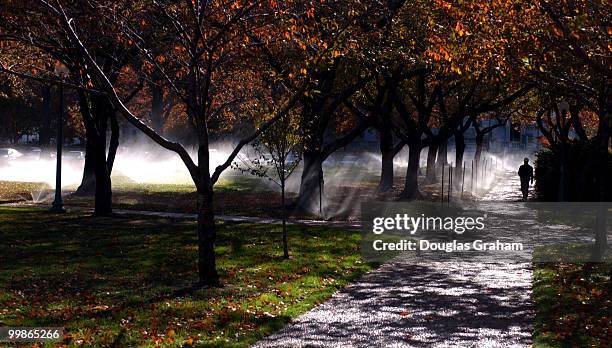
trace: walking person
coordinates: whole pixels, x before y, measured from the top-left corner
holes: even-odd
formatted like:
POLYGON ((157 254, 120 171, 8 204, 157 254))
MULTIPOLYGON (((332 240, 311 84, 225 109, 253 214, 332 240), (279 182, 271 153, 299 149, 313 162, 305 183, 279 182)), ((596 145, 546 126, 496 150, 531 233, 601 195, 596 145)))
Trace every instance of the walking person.
POLYGON ((518 174, 520 178, 521 184, 521 190, 523 197, 523 201, 526 201, 528 196, 530 183, 533 184, 533 178, 534 180, 533 171, 533 167, 528 164, 530 159, 524 157, 524 164, 519 167, 518 174))

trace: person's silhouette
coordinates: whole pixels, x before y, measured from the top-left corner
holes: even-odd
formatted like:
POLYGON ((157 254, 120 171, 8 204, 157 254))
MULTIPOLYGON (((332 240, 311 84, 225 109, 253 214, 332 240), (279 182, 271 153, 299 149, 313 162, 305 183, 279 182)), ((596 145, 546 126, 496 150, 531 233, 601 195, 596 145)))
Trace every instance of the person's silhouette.
POLYGON ((523 201, 526 201, 528 196, 530 183, 533 183, 534 176, 533 175, 533 167, 528 164, 530 159, 524 157, 524 164, 519 167, 518 174, 520 178, 521 184, 521 189, 523 196, 523 201))

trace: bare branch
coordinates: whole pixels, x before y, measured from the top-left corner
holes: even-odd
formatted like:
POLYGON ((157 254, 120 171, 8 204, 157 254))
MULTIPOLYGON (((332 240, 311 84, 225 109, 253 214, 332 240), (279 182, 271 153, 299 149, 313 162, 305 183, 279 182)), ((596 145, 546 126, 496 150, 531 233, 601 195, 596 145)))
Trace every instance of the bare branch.
POLYGON ((256 139, 263 132, 274 124, 278 120, 287 114, 292 109, 302 96, 309 84, 308 79, 305 79, 302 84, 299 90, 295 93, 293 95, 283 108, 276 113, 276 115, 264 123, 258 129, 248 136, 242 139, 234 149, 225 162, 217 167, 211 177, 212 184, 214 185, 224 170, 230 166, 234 159, 245 145, 256 139))

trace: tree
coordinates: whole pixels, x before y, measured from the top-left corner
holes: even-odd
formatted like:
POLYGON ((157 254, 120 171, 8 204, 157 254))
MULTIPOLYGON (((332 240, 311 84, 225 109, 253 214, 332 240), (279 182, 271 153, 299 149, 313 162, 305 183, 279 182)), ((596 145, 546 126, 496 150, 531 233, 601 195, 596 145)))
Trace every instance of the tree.
MULTIPOLYGON (((256 153, 255 158, 249 158, 239 157, 243 166, 235 165, 236 168, 244 172, 248 172, 254 175, 267 178, 281 189, 281 197, 283 245, 283 257, 288 260, 289 256, 288 242, 286 224, 288 215, 286 201, 286 183, 297 167, 301 158, 301 140, 298 125, 297 110, 293 110, 292 114, 287 114, 261 134, 258 140, 254 141, 252 146, 256 153), (273 169, 273 174, 268 173, 271 166, 273 169)), ((266 120, 270 115, 274 115, 275 110, 271 103, 263 108, 265 108, 264 114, 267 116, 262 119, 266 120)), ((262 103, 266 104, 265 100, 262 103)))
POLYGON ((484 135, 503 125, 510 115, 502 116, 503 110, 508 110, 522 98, 526 96, 533 88, 533 84, 527 84, 523 86, 515 87, 516 82, 508 79, 501 80, 495 71, 490 70, 482 72, 478 79, 463 79, 457 91, 464 85, 469 92, 462 96, 460 102, 453 117, 457 120, 458 124, 454 132, 456 147, 455 170, 454 177, 461 177, 462 173, 463 156, 465 148, 464 133, 471 125, 476 131, 476 149, 474 157, 474 171, 478 173, 484 135), (481 129, 479 122, 492 114, 497 115, 497 124, 492 126, 481 129))
POLYGON ((476 135, 475 140, 475 145, 476 145, 474 157, 474 162, 477 169, 480 162, 482 154, 484 141, 485 136, 498 128, 506 125, 510 119, 512 115, 517 110, 504 110, 504 109, 479 116, 474 114, 471 118, 471 123, 476 135), (481 122, 485 120, 489 121, 487 125, 483 127, 481 122), (493 125, 490 121, 494 121, 493 125))
POLYGON ((420 157, 423 147, 428 146, 428 141, 423 139, 423 134, 430 121, 433 109, 439 97, 440 90, 437 84, 433 83, 434 87, 429 90, 426 85, 433 82, 427 79, 429 73, 425 71, 419 71, 414 81, 407 80, 408 84, 400 88, 394 90, 393 100, 399 116, 397 129, 399 135, 409 147, 409 157, 404 189, 401 194, 401 198, 406 199, 413 199, 420 198, 421 194, 418 187, 418 176, 420 165, 420 157), (403 92, 409 99, 412 103, 412 107, 408 107, 404 99, 398 93, 398 91, 403 92))
POLYGON ((390 92, 389 79, 381 74, 375 74, 375 78, 364 88, 359 92, 359 96, 356 101, 357 106, 347 100, 345 103, 350 110, 361 119, 371 118, 373 127, 378 131, 379 137, 379 148, 381 156, 381 168, 380 181, 377 190, 379 192, 385 192, 392 189, 394 180, 394 159, 398 152, 404 147, 405 142, 402 140, 397 141, 393 129, 393 107, 390 92), (367 112, 370 116, 364 114, 363 111, 367 112))
POLYGON ((326 137, 329 133, 334 120, 334 116, 339 115, 339 107, 358 90, 365 84, 365 78, 358 75, 356 81, 345 81, 350 76, 356 76, 349 72, 353 67, 346 66, 340 59, 329 67, 324 67, 320 73, 315 76, 317 82, 313 87, 309 95, 301 99, 300 104, 303 111, 301 126, 304 147, 303 152, 303 168, 299 192, 296 201, 297 208, 306 211, 314 211, 318 205, 316 204, 318 196, 324 192, 323 163, 332 153, 350 143, 370 126, 370 119, 357 120, 356 124, 342 135, 338 135, 331 141, 326 141, 326 137))
POLYGON ((283 255, 285 259, 289 258, 286 223, 287 218, 286 195, 286 182, 297 167, 300 161, 300 149, 301 141, 295 120, 287 115, 281 119, 267 130, 261 136, 261 143, 266 149, 270 156, 269 162, 273 165, 276 172, 276 179, 270 179, 280 187, 281 191, 282 223, 283 225, 283 255))
POLYGON ((610 147, 610 131, 612 123, 612 70, 610 63, 612 56, 609 40, 612 30, 612 14, 606 1, 583 1, 562 1, 558 3, 552 3, 548 1, 540 1, 536 8, 543 14, 545 19, 533 23, 531 29, 535 29, 531 37, 533 54, 523 59, 524 67, 541 81, 567 97, 578 99, 580 103, 596 113, 599 118, 597 138, 603 148, 610 147))
MULTIPOLYGON (((553 1, 542 0, 524 3, 480 1, 468 2, 446 7, 446 14, 455 21, 462 37, 470 37, 472 41, 471 52, 486 65, 492 63, 502 77, 510 77, 525 84, 534 83, 542 93, 552 93, 567 100, 577 101, 598 116, 598 126, 596 139, 602 148, 601 153, 607 152, 610 144, 610 131, 612 103, 610 95, 612 71, 610 67, 611 51, 609 40, 612 16, 608 2, 584 0, 574 1, 553 1)), ((597 179, 603 184, 605 180, 602 176, 597 179)), ((535 119, 536 110, 532 115, 531 120, 535 119)))
POLYGON ((323 163, 334 152, 350 143, 367 129, 373 125, 373 114, 361 103, 351 100, 373 79, 375 69, 381 67, 380 60, 389 52, 384 50, 385 45, 378 46, 387 37, 388 29, 393 23, 394 16, 406 1, 372 2, 360 2, 341 0, 330 1, 312 2, 311 15, 298 26, 292 21, 288 27, 291 32, 298 30, 304 35, 309 35, 313 39, 304 43, 303 49, 298 51, 288 50, 282 47, 267 49, 268 61, 278 74, 289 79, 293 70, 286 67, 296 61, 310 61, 323 50, 331 50, 332 59, 326 60, 315 69, 312 81, 300 103, 302 111, 301 126, 303 141, 303 168, 299 193, 295 203, 298 210, 315 211, 324 186, 323 163))
POLYGON ((20 140, 22 136, 32 134, 38 127, 39 122, 37 111, 39 103, 37 96, 34 91, 29 88, 22 89, 23 85, 16 81, 8 80, 0 81, 0 139, 8 139, 11 143, 15 143, 20 140))
POLYGON ((138 52, 133 56, 160 72, 186 109, 191 124, 196 130, 198 137, 198 156, 196 164, 181 144, 167 140, 135 116, 126 106, 113 80, 94 57, 90 47, 82 40, 79 20, 71 16, 72 9, 63 7, 57 2, 40 1, 48 16, 59 23, 59 29, 87 63, 86 69, 93 77, 92 83, 109 97, 114 107, 133 125, 161 146, 178 154, 187 168, 195 184, 198 197, 198 285, 215 286, 219 284, 215 260, 214 243, 216 238, 213 205, 214 185, 223 171, 229 167, 242 148, 257 137, 290 111, 302 95, 309 75, 308 71, 294 82, 301 84, 276 114, 239 142, 223 164, 211 171, 209 165, 209 130, 208 123, 212 117, 227 111, 236 91, 246 93, 255 87, 227 77, 233 73, 251 73, 256 76, 258 70, 248 66, 252 59, 248 32, 268 33, 268 37, 276 39, 277 32, 270 26, 288 12, 276 2, 253 2, 213 1, 153 3, 140 9, 138 16, 126 17, 114 11, 112 7, 100 6, 96 7, 100 17, 111 19, 118 24, 118 31, 138 52), (155 26, 168 42, 168 47, 174 47, 173 51, 162 57, 152 57, 147 48, 154 43, 147 41, 156 37, 140 36, 140 26, 150 20, 156 20, 155 26), (164 68, 157 63, 161 60, 168 61, 172 67, 164 68), (237 83, 229 88, 229 82, 237 83))
POLYGON ((564 196, 568 184, 567 179, 568 143, 564 139, 563 132, 566 127, 576 124, 574 128, 583 146, 591 142, 598 145, 593 156, 589 156, 584 168, 594 168, 596 184, 599 188, 599 200, 606 201, 605 194, 609 191, 608 178, 609 174, 608 163, 612 123, 612 71, 610 64, 612 57, 610 42, 612 14, 608 1, 564 1, 554 2, 541 0, 517 12, 524 20, 519 26, 521 35, 516 35, 517 44, 513 45, 513 61, 519 71, 535 81, 543 94, 548 94, 547 99, 557 99, 557 103, 550 103, 547 111, 539 111, 537 119, 548 112, 554 112, 551 118, 558 118, 559 124, 551 129, 555 135, 555 128, 561 136, 556 147, 560 155, 560 192, 562 199, 568 199, 564 196), (591 112, 597 116, 597 131, 593 139, 587 140, 578 116, 582 110, 586 113, 591 112), (573 110, 566 115, 560 115, 561 110, 553 110, 552 106, 556 105, 560 101, 571 104, 573 110), (565 116, 569 116, 568 122, 564 121, 565 116))
MULTIPOLYGON (((7 1, 0 10, 7 14, 4 21, 0 24, 0 40, 21 45, 11 52, 14 57, 26 52, 32 57, 28 60, 11 63, 3 61, 0 71, 20 77, 54 85, 62 85, 68 89, 76 92, 86 136, 86 156, 82 182, 76 192, 82 194, 95 193, 94 215, 107 215, 111 214, 112 196, 111 181, 110 177, 118 144, 119 131, 114 107, 107 96, 101 90, 94 88, 93 74, 88 70, 88 62, 78 47, 74 45, 55 17, 47 15, 46 9, 52 5, 48 2, 38 1, 26 3, 7 1), (65 66, 69 72, 68 76, 57 77, 53 72, 55 66, 65 66), (109 120, 111 132, 110 141, 107 145, 107 132, 109 120), (21 47, 27 48, 20 52, 21 47)), ((101 17, 99 21, 90 20, 98 17, 95 7, 89 6, 75 6, 71 15, 82 23, 82 40, 88 45, 95 47, 92 53, 98 64, 114 83, 131 53, 131 46, 126 43, 117 42, 114 37, 115 24, 101 17)))

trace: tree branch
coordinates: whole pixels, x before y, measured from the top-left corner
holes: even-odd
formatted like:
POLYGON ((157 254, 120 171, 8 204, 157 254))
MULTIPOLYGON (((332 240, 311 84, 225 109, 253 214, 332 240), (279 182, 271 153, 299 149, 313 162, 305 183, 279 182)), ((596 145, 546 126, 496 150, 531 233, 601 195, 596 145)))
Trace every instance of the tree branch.
POLYGON ((178 154, 186 166, 196 186, 201 189, 201 181, 199 177, 199 172, 197 167, 184 147, 178 143, 169 141, 160 135, 133 115, 118 95, 113 85, 89 52, 80 39, 73 26, 72 21, 58 3, 57 12, 60 20, 70 40, 78 47, 85 59, 91 66, 94 72, 99 78, 116 108, 123 113, 124 118, 150 138, 161 146, 178 154))
POLYGON ((211 177, 212 186, 214 185, 219 178, 222 172, 227 168, 228 168, 244 146, 254 140, 262 133, 274 124, 278 120, 287 114, 292 109, 302 96, 308 85, 308 79, 305 79, 300 88, 285 105, 282 109, 277 112, 276 115, 264 123, 255 131, 250 135, 242 139, 234 149, 223 164, 217 166, 211 177))

